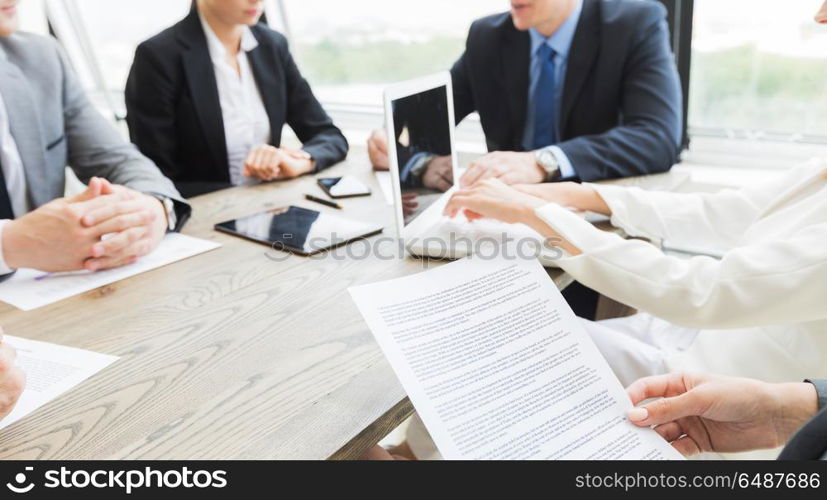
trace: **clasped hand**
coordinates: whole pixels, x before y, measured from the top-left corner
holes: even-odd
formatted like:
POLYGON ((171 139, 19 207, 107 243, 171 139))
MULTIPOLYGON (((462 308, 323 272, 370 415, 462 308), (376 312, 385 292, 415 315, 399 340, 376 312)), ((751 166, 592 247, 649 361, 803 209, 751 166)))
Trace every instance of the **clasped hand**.
POLYGON ((315 166, 310 154, 300 149, 289 148, 284 146, 277 148, 270 145, 262 145, 250 151, 245 161, 243 174, 247 177, 253 177, 265 181, 294 178, 306 173, 312 172, 315 166))
POLYGON ((163 205, 158 199, 122 186, 114 185, 103 179, 93 178, 85 191, 73 197, 56 199, 21 217, 8 223, 3 230, 3 254, 8 266, 14 268, 34 268, 49 272, 68 271, 84 269, 94 271, 126 265, 151 252, 160 242, 167 230, 167 222, 163 205))

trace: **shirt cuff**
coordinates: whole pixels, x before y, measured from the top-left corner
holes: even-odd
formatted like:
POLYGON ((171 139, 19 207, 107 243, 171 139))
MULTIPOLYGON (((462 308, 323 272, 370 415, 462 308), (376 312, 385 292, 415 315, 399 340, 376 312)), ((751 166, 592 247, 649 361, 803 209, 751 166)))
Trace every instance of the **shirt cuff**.
POLYGON ((570 210, 555 203, 550 203, 535 209, 536 215, 563 238, 582 251, 582 255, 592 251, 596 251, 623 239, 616 234, 596 229, 592 224, 570 210))
POLYGON ((636 188, 607 184, 582 183, 585 186, 590 187, 596 191, 609 208, 611 213, 610 220, 611 224, 615 227, 623 229, 630 236, 647 238, 651 240, 657 239, 656 235, 649 234, 636 227, 632 213, 627 202, 630 196, 633 196, 636 188))
POLYGON ((570 179, 577 177, 577 173, 571 163, 567 156, 559 146, 550 146, 549 151, 554 155, 558 162, 558 165, 562 180, 570 179))
POLYGON ((10 268, 6 263, 3 253, 3 247, 2 243, 3 233, 5 226, 11 220, 7 219, 2 219, 4 220, 0 220, 0 276, 8 275, 12 273, 16 270, 10 268))
POLYGON ((817 393, 818 401, 818 405, 819 411, 827 407, 827 380, 808 380, 810 379, 804 381, 810 383, 815 387, 817 393))

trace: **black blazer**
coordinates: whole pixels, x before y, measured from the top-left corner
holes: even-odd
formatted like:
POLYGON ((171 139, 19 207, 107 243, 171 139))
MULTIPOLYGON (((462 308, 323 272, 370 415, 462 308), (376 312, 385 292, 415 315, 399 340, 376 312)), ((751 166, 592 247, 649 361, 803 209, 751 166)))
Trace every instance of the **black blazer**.
MULTIPOLYGON (((194 8, 185 19, 142 43, 137 48, 125 90, 127 117, 131 140, 171 178, 183 195, 188 197, 230 186, 229 170, 222 114, 217 85, 205 35, 197 13, 194 8)), ((323 169, 345 158, 348 148, 346 139, 325 112, 296 66, 284 37, 261 23, 250 29, 260 45, 247 54, 270 121, 273 145, 280 145, 283 125, 288 124, 304 144, 303 148, 315 159, 317 171, 323 169)))
MULTIPOLYGON (((680 81, 670 47, 665 8, 660 3, 649 0, 584 0, 582 12, 571 47, 564 86, 560 119, 561 148, 583 181, 647 174, 667 171, 678 159, 682 128, 682 107, 680 81)), ((514 28, 509 13, 482 18, 473 23, 467 39, 466 51, 451 69, 454 92, 455 114, 458 121, 475 111, 479 112, 489 151, 521 151, 528 101, 531 36, 514 28)))
POLYGON ((818 403, 820 410, 815 416, 792 437, 779 456, 779 460, 819 460, 827 454, 827 380, 805 380, 815 386, 818 397, 818 403))
POLYGON ((822 408, 822 410, 801 429, 796 434, 785 447, 782 451, 778 459, 781 460, 820 460, 827 452, 827 408, 822 408))

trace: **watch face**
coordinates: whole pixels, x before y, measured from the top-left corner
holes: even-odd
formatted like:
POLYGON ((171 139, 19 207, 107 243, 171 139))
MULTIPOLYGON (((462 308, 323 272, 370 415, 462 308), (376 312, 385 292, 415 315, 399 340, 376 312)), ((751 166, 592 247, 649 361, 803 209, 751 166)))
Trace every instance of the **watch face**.
POLYGON ((542 166, 547 169, 553 169, 557 168, 557 163, 556 158, 551 152, 547 150, 543 150, 540 154, 539 159, 542 166))

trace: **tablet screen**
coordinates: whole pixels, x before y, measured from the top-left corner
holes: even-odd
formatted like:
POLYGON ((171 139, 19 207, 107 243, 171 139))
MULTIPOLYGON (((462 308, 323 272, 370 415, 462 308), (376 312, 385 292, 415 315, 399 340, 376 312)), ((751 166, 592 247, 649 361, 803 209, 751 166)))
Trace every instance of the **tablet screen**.
POLYGON ((402 195, 403 215, 404 226, 408 226, 422 213, 454 185, 452 156, 451 129, 448 107, 448 89, 445 85, 401 98, 392 101, 394 137, 390 142, 390 147, 395 147, 399 173, 399 188, 402 195))
POLYGON ((381 226, 326 213, 294 206, 288 206, 217 224, 216 229, 269 245, 276 249, 282 249, 304 254, 312 254, 355 239, 378 233, 382 230, 381 226))

